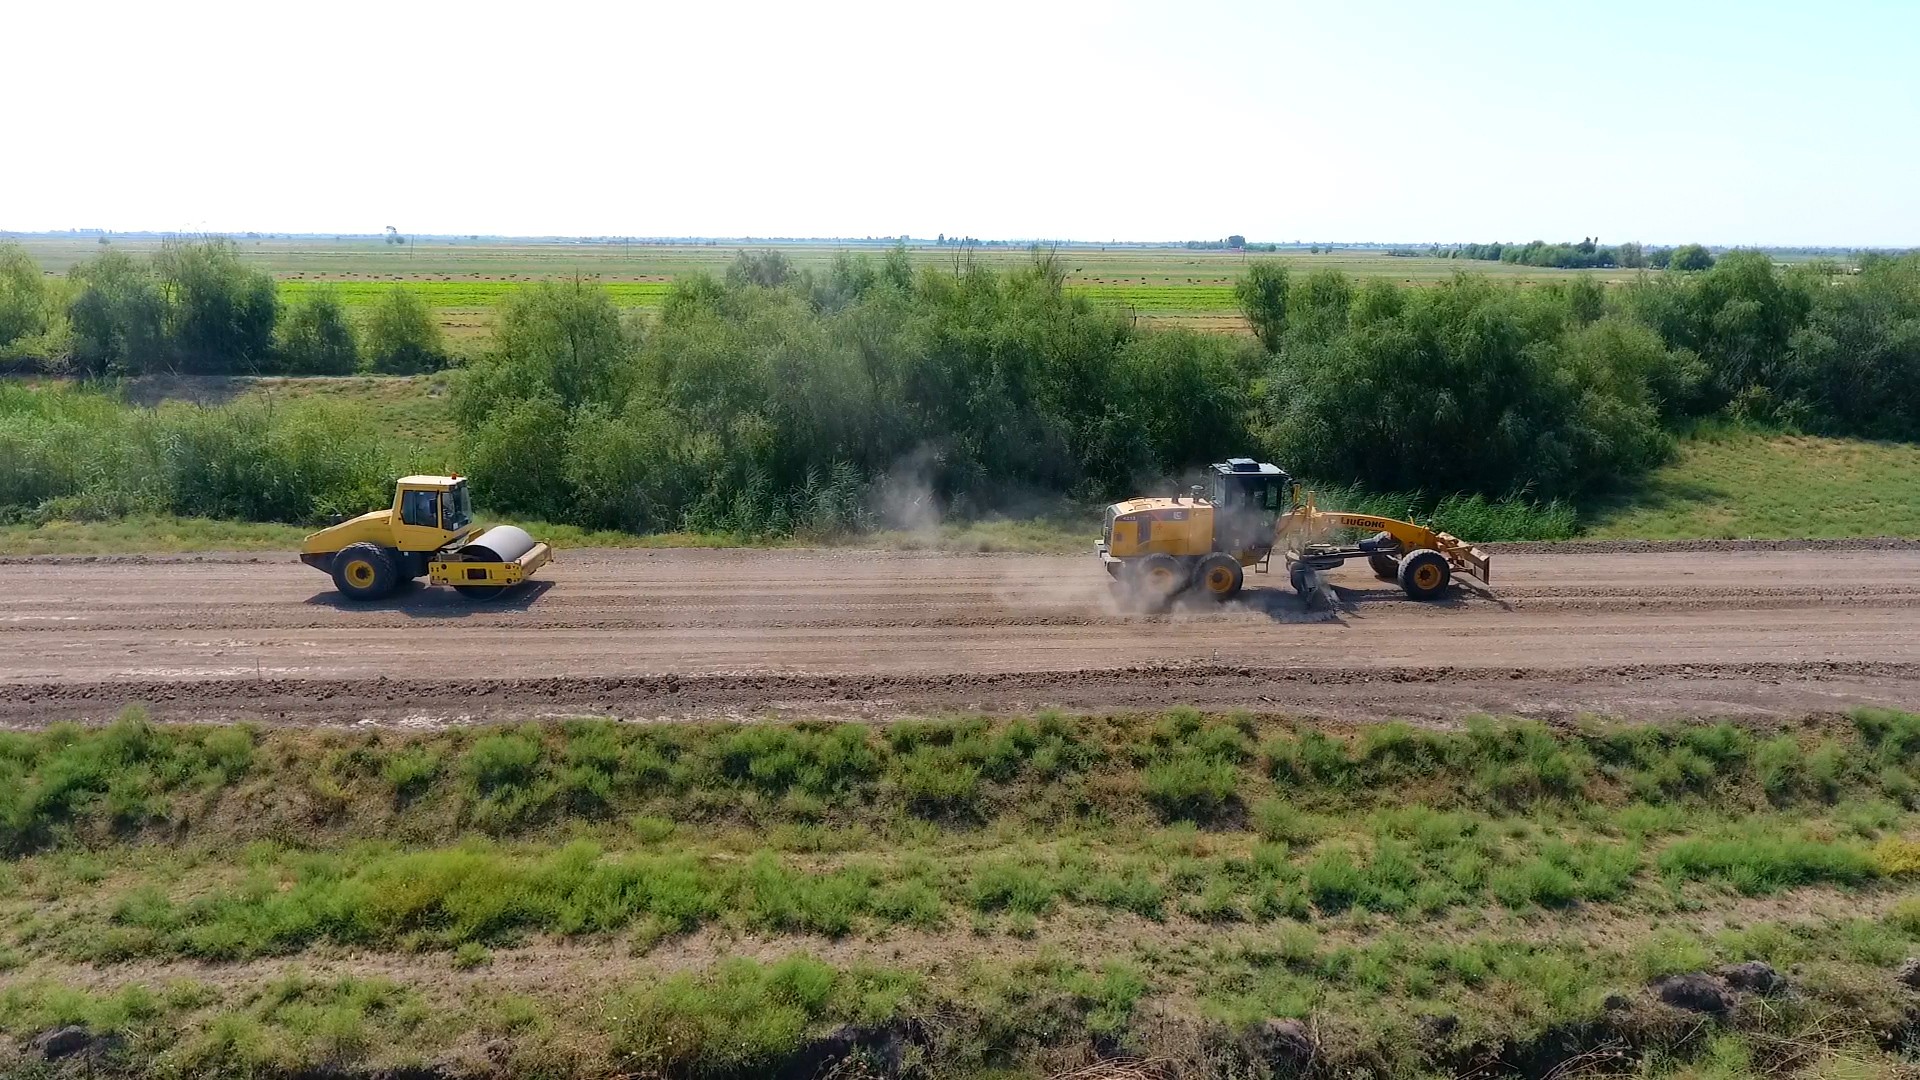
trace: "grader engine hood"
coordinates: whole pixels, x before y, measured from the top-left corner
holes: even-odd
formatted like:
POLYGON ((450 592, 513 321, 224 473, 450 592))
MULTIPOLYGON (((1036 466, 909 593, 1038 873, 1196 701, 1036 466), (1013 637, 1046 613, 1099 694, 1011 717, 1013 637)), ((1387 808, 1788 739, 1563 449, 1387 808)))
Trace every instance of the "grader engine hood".
POLYGON ((1156 553, 1185 557, 1207 554, 1212 547, 1213 507, 1203 499, 1141 498, 1110 505, 1098 550, 1104 558, 1124 558, 1156 553))

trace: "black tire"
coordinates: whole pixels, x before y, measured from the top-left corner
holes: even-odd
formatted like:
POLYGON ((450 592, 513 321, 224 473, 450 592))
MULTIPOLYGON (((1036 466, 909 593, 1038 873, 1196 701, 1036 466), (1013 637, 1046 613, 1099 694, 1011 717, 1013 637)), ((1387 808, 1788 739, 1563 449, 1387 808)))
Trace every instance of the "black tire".
POLYGON ((1451 568, 1445 557, 1431 549, 1419 549, 1408 554, 1400 563, 1397 580, 1409 599, 1424 601, 1436 598, 1445 592, 1450 582, 1451 568))
MULTIPOLYGON (((1397 557, 1383 552, 1368 554, 1368 564, 1372 571, 1379 579, 1387 581, 1396 581, 1399 569, 1399 561, 1397 557)), ((1393 544, 1392 534, 1382 531, 1372 538, 1374 545, 1384 543, 1393 544)))
POLYGON ((1142 597, 1152 602, 1168 603, 1189 585, 1191 580, 1189 568, 1178 559, 1165 553, 1156 553, 1147 556, 1140 561, 1134 572, 1135 586, 1142 597))
POLYGON ((1244 572, 1240 563, 1231 556, 1224 553, 1214 553, 1202 559, 1195 570, 1194 581, 1197 588, 1209 598, 1222 603, 1233 598, 1241 591, 1244 580, 1244 572))
POLYGON ((337 589, 348 598, 359 601, 377 600, 390 594, 401 580, 393 555, 386 549, 370 542, 351 544, 335 555, 332 566, 332 576, 337 589))
POLYGON ((495 600, 505 593, 509 587, 502 585, 454 585, 453 590, 463 598, 469 601, 483 603, 495 600))

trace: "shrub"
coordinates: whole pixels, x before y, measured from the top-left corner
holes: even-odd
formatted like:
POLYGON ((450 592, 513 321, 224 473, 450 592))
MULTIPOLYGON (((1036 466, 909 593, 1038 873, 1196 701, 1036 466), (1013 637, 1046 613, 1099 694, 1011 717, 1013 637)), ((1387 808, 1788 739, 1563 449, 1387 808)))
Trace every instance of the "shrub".
POLYGON ((1344 910, 1360 901, 1366 894, 1366 881, 1364 873, 1348 851, 1332 849, 1321 853, 1308 865, 1306 873, 1306 886, 1314 904, 1321 912, 1331 914, 1344 910))
POLYGON ((1286 264, 1274 260, 1259 260, 1249 264, 1247 271, 1235 286, 1235 296, 1256 337, 1269 352, 1278 352, 1284 343, 1290 279, 1286 264))
POLYGON ((985 862, 975 869, 968 886, 969 902, 982 912, 1002 911, 1022 912, 1036 916, 1044 914, 1053 906, 1058 889, 1051 876, 1044 868, 1028 863, 1005 859, 993 859, 985 862))
POLYGON ((730 959, 704 975, 683 974, 635 988, 614 1003, 613 1050, 628 1069, 647 1073, 701 1075, 744 1075, 764 1073, 799 1048, 811 1024, 831 1018, 851 1019, 862 1005, 860 1020, 882 1023, 900 999, 873 993, 873 984, 900 983, 900 977, 874 972, 842 973, 801 954, 766 967, 747 959, 730 959), (892 1006, 870 1002, 893 1000, 892 1006))
POLYGON ((1641 327, 1600 322, 1580 328, 1562 296, 1525 292, 1465 276, 1432 289, 1402 290, 1384 282, 1368 282, 1354 296, 1347 324, 1323 340, 1298 340, 1290 333, 1276 353, 1263 406, 1274 451, 1297 472, 1365 484, 1377 490, 1419 491, 1432 481, 1426 462, 1447 460, 1449 481, 1465 493, 1499 496, 1528 489, 1549 496, 1574 495, 1657 465, 1669 449, 1650 381, 1668 361, 1664 344, 1641 327), (1360 435, 1341 418, 1368 417, 1369 431, 1393 431, 1392 439, 1360 435))
POLYGON ((397 802, 404 805, 423 794, 438 776, 441 766, 440 756, 432 750, 421 747, 408 747, 388 759, 383 771, 385 780, 393 790, 397 802))
POLYGON ((420 374, 444 367, 447 359, 445 342, 439 327, 422 299, 414 292, 401 285, 397 285, 382 296, 365 316, 363 361, 368 371, 386 374, 420 374))
POLYGON ((530 735, 519 733, 487 734, 477 740, 462 761, 462 767, 475 792, 484 795, 504 787, 525 785, 533 779, 543 755, 539 741, 530 735))
POLYGON ((980 771, 972 765, 957 763, 951 755, 932 748, 921 748, 901 760, 899 785, 910 808, 919 813, 931 816, 962 814, 973 811, 979 796, 980 771))
POLYGON ((1873 864, 1878 873, 1886 877, 1920 875, 1920 842, 1890 835, 1877 843, 1872 851, 1873 864))
POLYGON ((75 373, 86 376, 136 374, 165 365, 164 328, 167 304, 150 263, 110 250, 77 265, 69 275, 74 289, 67 310, 71 331, 71 358, 75 373))
POLYGON ((18 243, 0 242, 0 358, 25 345, 27 339, 44 334, 49 328, 51 314, 48 290, 40 268, 18 243))
POLYGON ((1148 991, 1149 985, 1144 975, 1134 967, 1121 961, 1107 961, 1097 974, 1083 971, 1073 973, 1066 979, 1066 986, 1085 1011, 1085 1021, 1088 1029, 1097 1035, 1113 1038, 1126 1032, 1136 1004, 1148 991))
POLYGON ((1251 812, 1255 831, 1265 840, 1276 842, 1302 843, 1313 841, 1320 832, 1319 824, 1294 806, 1280 799, 1267 799, 1256 804, 1251 812))
POLYGON ((213 372, 258 372, 271 367, 278 302, 274 281, 268 274, 242 265, 235 244, 222 238, 197 242, 168 242, 152 260, 166 302, 163 325, 173 361, 186 370, 213 372))
POLYGON ((1142 867, 1134 866, 1120 871, 1101 874, 1090 882, 1085 893, 1086 898, 1102 906, 1131 912, 1158 921, 1164 914, 1165 889, 1142 867))
POLYGON ((1920 897, 1906 897, 1896 902, 1890 910, 1885 920, 1887 924, 1911 936, 1920 937, 1920 897))
POLYGON ((1747 894, 1765 894, 1800 885, 1819 883, 1851 884, 1866 880, 1879 872, 1870 853, 1858 845, 1755 831, 1721 837, 1691 837, 1676 841, 1659 854, 1661 872, 1683 880, 1706 879, 1723 881, 1747 894))
POLYGON ((1565 906, 1578 896, 1578 888, 1573 874, 1563 866, 1543 858, 1535 858, 1517 866, 1495 870, 1490 881, 1490 887, 1496 899, 1506 906, 1516 908, 1534 904, 1550 907, 1565 906))
POLYGON ((279 369, 290 373, 308 375, 345 375, 353 373, 359 366, 359 349, 355 333, 337 296, 330 289, 322 288, 291 309, 280 323, 277 351, 279 369))
POLYGON ((1149 765, 1143 772, 1142 780, 1145 796, 1167 819, 1188 819, 1204 822, 1214 819, 1234 800, 1238 782, 1237 770, 1228 763, 1191 750, 1149 765))

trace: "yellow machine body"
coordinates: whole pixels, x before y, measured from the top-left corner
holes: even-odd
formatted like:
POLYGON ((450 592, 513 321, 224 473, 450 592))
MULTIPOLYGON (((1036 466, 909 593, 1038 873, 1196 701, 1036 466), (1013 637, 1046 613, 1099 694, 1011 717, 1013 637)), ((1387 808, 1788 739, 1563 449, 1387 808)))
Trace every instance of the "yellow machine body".
POLYGON ((1193 487, 1191 497, 1136 498, 1110 505, 1097 553, 1111 576, 1147 601, 1166 602, 1190 588, 1223 602, 1240 591, 1245 567, 1264 573, 1276 550, 1282 553, 1293 587, 1309 599, 1326 595, 1324 573, 1351 559, 1364 558, 1381 578, 1397 581, 1410 598, 1428 600, 1442 595, 1456 572, 1488 583, 1491 557, 1453 535, 1410 522, 1373 515, 1319 510, 1311 495, 1275 466, 1238 457, 1211 467, 1211 485, 1193 487), (1356 531, 1375 534, 1354 540, 1356 531))
POLYGON ((398 480, 392 506, 342 521, 305 538, 300 561, 330 574, 342 593, 354 599, 373 599, 386 595, 404 581, 423 577, 435 584, 451 585, 468 597, 487 598, 524 581, 553 558, 551 547, 510 526, 481 531, 473 521, 466 479, 457 476, 413 475, 398 480))
POLYGON ((301 553, 304 558, 310 555, 332 555, 356 543, 368 543, 401 552, 437 552, 474 531, 465 478, 416 475, 402 478, 397 482, 392 506, 355 517, 305 537, 301 553))
POLYGON ((1140 498, 1117 504, 1110 508, 1113 515, 1108 553, 1112 558, 1125 559, 1160 553, 1181 557, 1204 555, 1214 550, 1214 507, 1204 499, 1140 498))
POLYGON ((1414 523, 1373 515, 1318 510, 1310 494, 1304 500, 1280 519, 1276 526, 1276 539, 1294 553, 1304 552, 1342 530, 1384 533, 1392 537, 1401 552, 1433 550, 1444 556, 1454 571, 1467 574, 1485 583, 1490 583, 1491 557, 1480 549, 1448 533, 1431 529, 1414 523))
POLYGON ((551 547, 542 542, 521 558, 504 562, 472 562, 441 560, 430 561, 428 565, 429 579, 432 583, 461 587, 504 587, 520 584, 552 559, 551 547))

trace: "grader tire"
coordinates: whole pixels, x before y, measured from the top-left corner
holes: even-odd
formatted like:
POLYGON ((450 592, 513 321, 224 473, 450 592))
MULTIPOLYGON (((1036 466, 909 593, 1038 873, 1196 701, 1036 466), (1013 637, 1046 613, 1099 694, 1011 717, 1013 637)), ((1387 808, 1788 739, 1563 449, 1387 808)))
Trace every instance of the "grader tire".
POLYGON ((1398 582, 1408 598, 1419 601, 1433 600, 1444 593, 1450 581, 1451 567, 1445 557, 1433 549, 1420 549, 1409 553, 1400 563, 1398 571, 1398 582))
MULTIPOLYGON (((1396 557, 1383 553, 1374 553, 1367 556, 1368 565, 1377 578, 1390 582, 1397 581, 1399 561, 1396 557)), ((1372 540, 1377 544, 1384 540, 1392 541, 1391 533, 1379 532, 1372 540)))
POLYGON ((1195 580, 1200 590, 1214 601, 1223 603, 1237 595, 1241 590, 1244 580, 1244 571, 1239 562, 1228 554, 1214 553, 1201 560, 1196 570, 1195 580))
POLYGON ((1169 603, 1190 584, 1189 569, 1173 556, 1161 552, 1144 557, 1135 571, 1135 585, 1141 597, 1150 603, 1161 604, 1169 603))
POLYGON ((401 580, 392 554, 386 549, 368 541, 347 546, 335 555, 332 566, 332 576, 338 590, 349 599, 360 601, 377 600, 390 594, 401 580))

